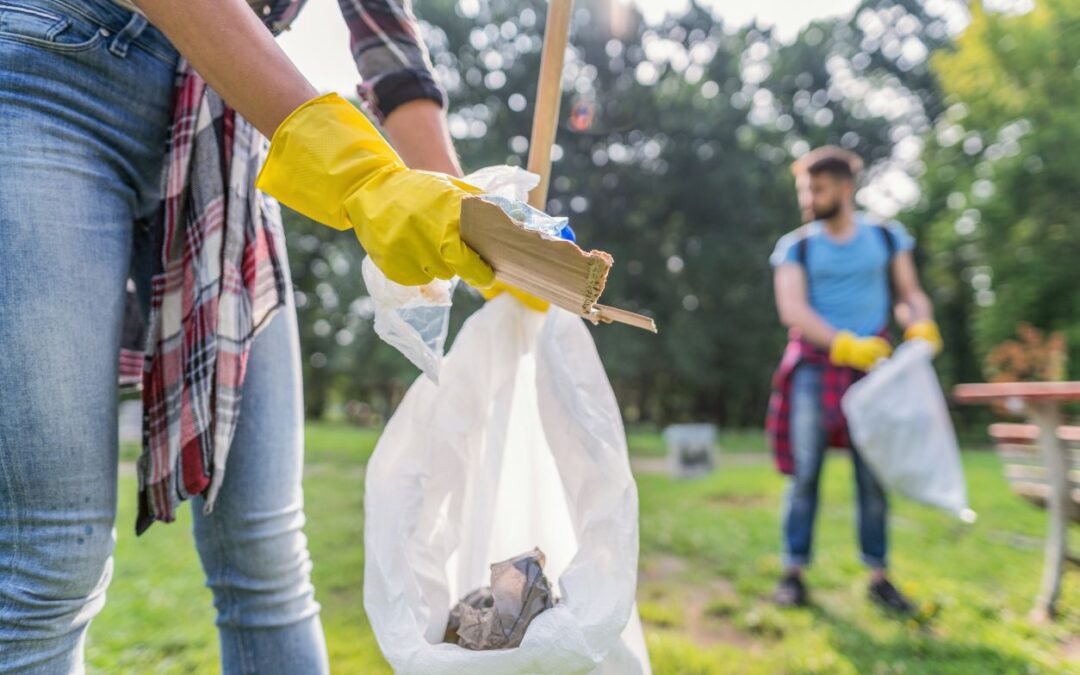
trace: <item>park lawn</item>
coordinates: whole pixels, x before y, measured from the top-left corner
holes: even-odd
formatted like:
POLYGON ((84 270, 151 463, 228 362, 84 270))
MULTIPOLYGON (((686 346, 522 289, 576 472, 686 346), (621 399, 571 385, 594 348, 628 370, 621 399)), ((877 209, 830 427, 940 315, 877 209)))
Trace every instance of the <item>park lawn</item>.
MULTIPOLYGON (((656 675, 708 675, 724 673, 1080 673, 1080 574, 1073 568, 1065 579, 1061 618, 1052 627, 1033 627, 1025 618, 1037 587, 1041 561, 1042 514, 1008 493, 996 456, 986 453, 964 453, 972 505, 981 518, 975 527, 962 526, 941 513, 897 500, 891 523, 895 578, 923 605, 918 620, 900 621, 882 614, 864 600, 864 578, 856 559, 849 461, 838 453, 828 461, 818 531, 818 559, 809 577, 815 608, 781 612, 767 601, 779 570, 777 513, 783 483, 761 453, 760 433, 739 433, 722 436, 721 468, 708 478, 683 483, 655 473, 638 473, 641 508, 641 570, 638 599, 656 675)), ((175 525, 156 525, 138 541, 133 535, 135 478, 122 468, 115 573, 106 608, 92 626, 86 648, 91 673, 216 673, 217 645, 209 590, 205 590, 191 539, 188 510, 175 525)), ((307 530, 334 673, 388 673, 362 609, 362 521, 363 465, 373 448, 378 433, 334 424, 309 424, 306 479, 307 530)), ((631 453, 655 464, 663 444, 654 432, 630 435, 631 453)), ((1074 527, 1073 551, 1080 542, 1074 527)))

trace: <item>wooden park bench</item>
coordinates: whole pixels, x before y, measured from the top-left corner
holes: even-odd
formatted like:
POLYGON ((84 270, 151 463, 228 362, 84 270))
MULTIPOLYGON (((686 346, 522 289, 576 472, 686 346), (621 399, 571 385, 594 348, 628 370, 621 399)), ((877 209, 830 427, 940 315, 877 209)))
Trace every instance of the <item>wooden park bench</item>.
MULTIPOLYGON (((988 430, 1003 464, 1005 475, 1014 493, 1041 508, 1046 508, 1050 491, 1047 473, 1038 445, 1039 429, 1035 424, 998 423, 990 425, 988 430)), ((1080 426, 1059 426, 1056 431, 1057 438, 1066 447, 1068 456, 1068 516, 1075 522, 1080 522, 1080 426)))
POLYGON ((1013 490, 1028 500, 1046 507, 1048 524, 1042 581, 1032 617, 1040 621, 1047 620, 1055 614, 1065 563, 1070 559, 1067 549, 1067 528, 1070 520, 1077 521, 1080 508, 1080 427, 1062 425, 1061 404, 1080 402, 1080 382, 1017 382, 967 384, 958 385, 953 392, 954 401, 970 404, 1003 404, 1009 409, 1028 418, 1029 424, 999 424, 990 426, 990 433, 1005 461, 1005 472, 1013 490))

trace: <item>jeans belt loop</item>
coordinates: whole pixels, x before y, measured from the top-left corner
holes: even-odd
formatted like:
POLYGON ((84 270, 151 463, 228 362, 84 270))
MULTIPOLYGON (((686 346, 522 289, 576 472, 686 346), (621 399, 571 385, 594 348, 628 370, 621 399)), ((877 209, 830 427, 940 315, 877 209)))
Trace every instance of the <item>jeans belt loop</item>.
POLYGON ((125 27, 117 33, 109 46, 109 51, 120 58, 126 58, 130 45, 135 41, 148 25, 147 19, 142 15, 138 13, 133 13, 132 17, 125 27))

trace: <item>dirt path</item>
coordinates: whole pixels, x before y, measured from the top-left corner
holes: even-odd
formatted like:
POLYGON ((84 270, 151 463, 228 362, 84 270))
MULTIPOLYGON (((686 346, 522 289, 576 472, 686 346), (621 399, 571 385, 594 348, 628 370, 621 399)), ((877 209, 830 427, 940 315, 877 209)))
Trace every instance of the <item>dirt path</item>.
MULTIPOLYGON (((674 626, 666 627, 682 633, 699 646, 706 648, 718 644, 735 645, 756 653, 764 648, 762 641, 735 626, 730 613, 737 611, 736 591, 728 579, 717 577, 704 582, 694 576, 685 560, 671 554, 654 554, 643 558, 639 581, 639 602, 675 608, 678 616, 674 626)), ((646 611, 642 615, 648 627, 650 614, 646 611)), ((664 626, 650 626, 655 629, 664 626)))

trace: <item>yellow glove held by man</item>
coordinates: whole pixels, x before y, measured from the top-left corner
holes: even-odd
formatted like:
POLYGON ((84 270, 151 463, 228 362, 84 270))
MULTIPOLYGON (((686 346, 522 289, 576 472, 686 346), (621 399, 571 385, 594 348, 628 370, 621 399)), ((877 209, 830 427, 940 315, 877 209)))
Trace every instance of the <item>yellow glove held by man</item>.
POLYGON ((867 372, 878 360, 888 358, 892 352, 892 347, 887 340, 877 336, 865 337, 859 337, 848 331, 840 331, 833 340, 830 347, 830 360, 834 365, 850 367, 867 372))
POLYGON ((462 199, 479 190, 442 174, 409 170, 377 130, 353 105, 334 93, 312 99, 293 112, 274 133, 268 158, 255 186, 291 208, 319 222, 339 230, 354 229, 361 244, 380 269, 396 283, 413 286, 423 285, 435 278, 447 279, 457 275, 472 286, 483 289, 494 283, 494 271, 460 238, 460 211, 462 199))
POLYGON ((932 345, 934 355, 939 354, 943 348, 943 342, 938 325, 932 320, 923 320, 910 324, 905 331, 904 336, 904 340, 910 340, 918 338, 924 339, 932 345))
POLYGON ((497 281, 494 285, 486 289, 480 289, 481 295, 487 300, 491 300, 504 292, 508 292, 512 296, 529 309, 542 313, 546 313, 550 307, 550 303, 514 287, 497 281))

